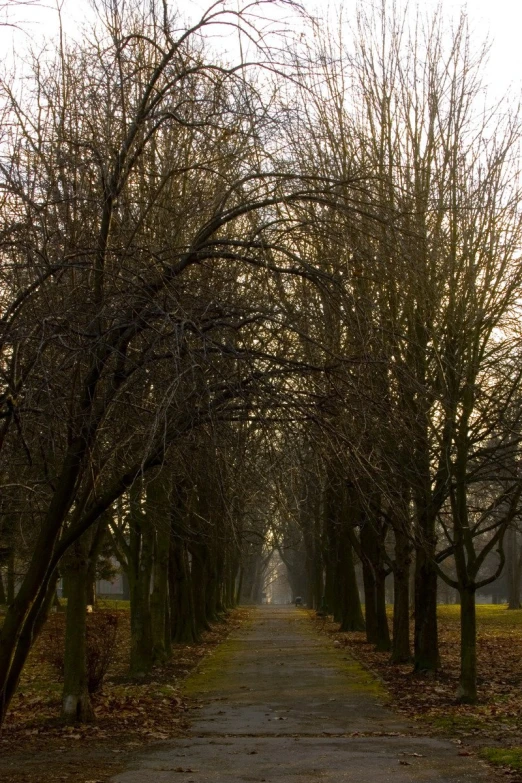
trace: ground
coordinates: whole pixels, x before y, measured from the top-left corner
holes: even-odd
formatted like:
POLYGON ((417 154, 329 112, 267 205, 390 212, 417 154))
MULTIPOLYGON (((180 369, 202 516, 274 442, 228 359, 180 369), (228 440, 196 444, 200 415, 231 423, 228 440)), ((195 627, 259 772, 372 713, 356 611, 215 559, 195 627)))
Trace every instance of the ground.
POLYGON ((250 623, 235 631, 212 658, 205 659, 187 681, 186 690, 197 708, 192 711, 189 731, 186 738, 164 742, 157 750, 138 754, 128 769, 114 777, 113 783, 227 783, 251 781, 310 783, 321 780, 325 783, 387 783, 392 776, 394 783, 488 783, 496 776, 482 761, 452 742, 433 737, 387 707, 388 695, 381 683, 340 646, 319 631, 306 611, 288 607, 257 607, 250 623))
POLYGON ((391 665, 388 653, 379 653, 366 643, 364 633, 338 633, 336 624, 330 621, 314 620, 320 629, 336 640, 382 681, 390 695, 390 702, 394 710, 415 722, 418 729, 436 735, 448 735, 460 741, 464 747, 499 766, 504 770, 514 772, 505 780, 522 781, 522 704, 520 689, 522 678, 521 642, 522 632, 522 610, 508 610, 505 605, 477 605, 479 700, 477 705, 460 705, 456 703, 459 670, 460 606, 440 606, 438 610, 442 669, 435 677, 421 678, 413 675, 411 664, 391 665))
POLYGON ((181 691, 181 684, 192 669, 250 615, 248 610, 243 608, 233 611, 224 622, 215 624, 211 632, 204 634, 201 645, 177 645, 167 666, 155 670, 151 676, 137 682, 127 676, 130 638, 128 602, 102 602, 100 611, 118 615, 118 636, 107 677, 101 692, 94 696, 96 723, 66 728, 59 723, 61 687, 59 668, 61 627, 64 615, 53 615, 30 657, 4 728, 0 733, 0 780, 11 783, 89 783, 108 780, 125 765, 127 757, 139 748, 150 747, 167 738, 184 735, 188 727, 187 714, 189 706, 181 691))
MULTIPOLYGON (((338 634, 335 624, 318 619, 308 610, 237 610, 196 648, 177 647, 172 662, 144 682, 136 683, 125 677, 128 658, 128 611, 121 612, 116 660, 112 662, 107 684, 96 698, 97 724, 65 729, 57 723, 61 687, 57 673, 49 661, 53 633, 45 635, 33 654, 7 725, 0 736, 0 780, 12 783, 94 783, 111 779, 117 783, 182 780, 186 783, 290 778, 294 770, 299 783, 317 778, 341 781, 347 769, 361 783, 392 774, 394 781, 467 781, 466 768, 492 782, 496 774, 479 760, 481 756, 499 765, 499 773, 522 767, 522 723, 519 694, 522 612, 509 612, 503 607, 479 607, 479 642, 481 665, 481 703, 475 707, 460 707, 454 703, 458 668, 458 607, 441 607, 442 674, 430 680, 411 677, 411 666, 389 666, 388 655, 374 653, 361 634, 338 634), (230 758, 239 764, 230 772, 230 758), (381 705, 391 703, 394 713, 381 705), (453 744, 440 739, 451 736, 453 744)), ((522 781, 517 772, 499 776, 506 781, 522 781)))

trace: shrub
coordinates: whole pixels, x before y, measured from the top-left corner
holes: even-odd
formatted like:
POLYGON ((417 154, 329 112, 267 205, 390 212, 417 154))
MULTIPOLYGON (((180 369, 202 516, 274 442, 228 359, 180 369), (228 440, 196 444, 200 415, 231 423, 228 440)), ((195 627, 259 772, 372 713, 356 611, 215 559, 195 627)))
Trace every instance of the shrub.
MULTIPOLYGON (((115 658, 119 618, 117 613, 102 611, 87 615, 86 659, 88 692, 92 694, 98 691, 101 687, 111 664, 115 658)), ((51 619, 45 635, 44 657, 62 680, 63 678, 64 668, 65 626, 64 618, 55 615, 51 619)))
POLYGON ((97 692, 101 687, 110 666, 115 656, 119 616, 115 613, 101 612, 90 614, 87 619, 87 669, 88 689, 91 694, 97 692))

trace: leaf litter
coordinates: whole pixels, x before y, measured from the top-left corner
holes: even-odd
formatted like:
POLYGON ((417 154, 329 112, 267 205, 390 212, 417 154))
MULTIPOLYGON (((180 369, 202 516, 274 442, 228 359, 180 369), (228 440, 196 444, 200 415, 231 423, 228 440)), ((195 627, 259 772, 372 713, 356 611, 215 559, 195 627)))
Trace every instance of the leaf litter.
POLYGON ((241 626, 249 616, 248 610, 241 608, 232 611, 224 622, 215 624, 198 645, 174 645, 171 658, 165 666, 153 670, 151 675, 136 682, 128 676, 130 641, 130 621, 128 609, 122 610, 115 656, 102 690, 93 696, 95 723, 66 726, 60 723, 61 684, 55 670, 48 662, 48 648, 53 637, 53 624, 63 621, 63 617, 50 616, 48 624, 30 655, 0 737, 0 779, 6 783, 105 783, 126 765, 127 757, 159 742, 186 735, 188 727, 188 710, 194 706, 183 694, 183 682, 187 675, 228 636, 231 631, 241 626))
MULTIPOLYGON (((412 733, 450 736, 456 744, 467 746, 458 751, 458 755, 472 755, 485 747, 518 748, 522 747, 522 610, 509 610, 503 605, 477 605, 477 641, 479 702, 475 705, 459 705, 456 698, 460 663, 460 606, 443 605, 439 607, 439 640, 442 666, 435 676, 420 676, 413 673, 411 664, 391 664, 389 653, 377 652, 361 632, 339 633, 337 624, 317 618, 315 622, 318 628, 332 638, 334 645, 349 653, 384 683, 390 698, 390 706, 410 722, 412 733)), ((522 774, 507 765, 503 770, 511 783, 522 783, 522 774)))

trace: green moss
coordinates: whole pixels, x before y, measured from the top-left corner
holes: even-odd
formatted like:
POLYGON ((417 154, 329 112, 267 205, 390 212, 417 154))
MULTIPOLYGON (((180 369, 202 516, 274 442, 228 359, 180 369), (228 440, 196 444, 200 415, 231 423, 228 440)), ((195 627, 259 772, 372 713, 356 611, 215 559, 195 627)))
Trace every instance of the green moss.
POLYGON ((198 693, 204 693, 214 690, 218 690, 227 676, 226 665, 234 653, 241 649, 241 642, 236 639, 232 640, 227 640, 219 645, 212 654, 207 655, 189 676, 183 681, 183 692, 187 695, 194 695, 198 693))
POLYGON ((449 714, 447 715, 434 717, 430 716, 426 716, 426 720, 435 728, 447 733, 454 733, 479 731, 484 727, 485 723, 480 717, 469 714, 449 714))
MULTIPOLYGON (((388 695, 381 681, 359 663, 343 648, 338 649, 325 642, 324 637, 318 633, 305 612, 296 612, 291 621, 300 624, 300 632, 316 639, 319 637, 322 643, 321 648, 322 665, 326 668, 346 675, 347 681, 346 685, 352 693, 372 696, 386 702, 388 695)), ((244 648, 241 638, 233 637, 222 642, 213 652, 204 658, 196 668, 183 682, 183 693, 190 697, 218 691, 225 693, 230 685, 235 691, 237 684, 237 675, 230 666, 231 659, 244 648)), ((344 679, 335 678, 321 682, 321 695, 329 698, 342 697, 345 691, 344 679)), ((254 621, 252 616, 243 626, 243 630, 254 621)), ((306 682, 306 693, 310 695, 310 684, 306 682)), ((292 682, 292 690, 296 693, 296 683, 292 682)))
POLYGON ((502 748, 495 748, 487 747, 480 750, 480 756, 494 765, 509 767, 514 770, 518 771, 522 771, 522 747, 502 748))
POLYGON ((382 699, 386 699, 388 695, 383 683, 344 650, 334 648, 332 651, 328 650, 325 652, 331 656, 332 667, 344 673, 350 679, 350 691, 357 693, 365 693, 382 699))
MULTIPOLYGON (((322 651, 323 660, 325 664, 336 670, 341 671, 350 678, 350 692, 368 694, 385 701, 389 700, 389 695, 382 681, 376 677, 374 673, 367 669, 348 652, 346 648, 335 648, 329 645, 325 645, 322 651)), ((318 632, 314 624, 310 623, 307 615, 299 612, 299 617, 302 623, 302 632, 317 637, 318 632)))

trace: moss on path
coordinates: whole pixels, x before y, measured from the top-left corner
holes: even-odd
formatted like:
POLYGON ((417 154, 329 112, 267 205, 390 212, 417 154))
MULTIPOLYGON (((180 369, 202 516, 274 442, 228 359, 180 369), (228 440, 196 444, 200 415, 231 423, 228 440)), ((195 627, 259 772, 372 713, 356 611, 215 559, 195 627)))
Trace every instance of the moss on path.
POLYGON ((115 777, 115 783, 173 783, 182 779, 184 783, 233 783, 237 781, 284 781, 288 783, 309 783, 320 780, 326 783, 388 783, 392 776, 394 783, 484 783, 493 781, 492 774, 479 759, 459 756, 459 748, 447 741, 415 735, 413 728, 386 708, 386 693, 381 684, 342 649, 338 649, 314 627, 305 611, 287 607, 260 607, 253 612, 253 621, 232 634, 186 681, 185 692, 193 702, 190 737, 184 740, 165 742, 156 752, 139 757, 135 768, 115 777))

